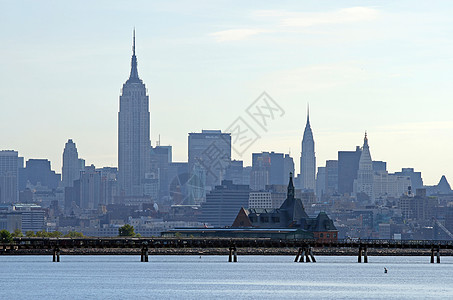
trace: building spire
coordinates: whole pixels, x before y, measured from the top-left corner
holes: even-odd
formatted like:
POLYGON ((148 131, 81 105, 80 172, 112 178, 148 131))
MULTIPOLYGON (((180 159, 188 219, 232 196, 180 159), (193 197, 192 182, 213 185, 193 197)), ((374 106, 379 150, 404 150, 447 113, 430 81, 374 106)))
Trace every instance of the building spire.
POLYGON ((133 38, 132 53, 133 51, 131 62, 131 69, 130 76, 128 82, 141 82, 140 78, 139 80, 137 65, 137 60, 135 52, 135 28, 134 26, 133 34, 133 38))
POLYGON ((309 103, 307 103, 307 124, 309 124, 309 103))
POLYGON ((295 194, 293 180, 293 174, 294 173, 290 172, 289 177, 289 182, 287 192, 287 198, 294 198, 295 194))
POLYGON ((135 56, 135 28, 134 26, 133 35, 133 56, 135 56))

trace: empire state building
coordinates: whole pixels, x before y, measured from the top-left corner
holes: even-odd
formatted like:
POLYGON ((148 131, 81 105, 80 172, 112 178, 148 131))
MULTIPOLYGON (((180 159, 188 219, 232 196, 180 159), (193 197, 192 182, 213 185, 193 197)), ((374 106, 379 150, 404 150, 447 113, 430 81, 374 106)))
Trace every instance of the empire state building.
POLYGON ((150 170, 150 151, 151 147, 150 138, 150 124, 149 97, 145 85, 139 77, 137 67, 137 59, 135 53, 135 31, 134 29, 133 40, 132 55, 130 76, 128 80, 124 83, 119 100, 118 129, 118 178, 120 194, 127 196, 142 196, 144 193, 144 186, 145 174, 150 170))

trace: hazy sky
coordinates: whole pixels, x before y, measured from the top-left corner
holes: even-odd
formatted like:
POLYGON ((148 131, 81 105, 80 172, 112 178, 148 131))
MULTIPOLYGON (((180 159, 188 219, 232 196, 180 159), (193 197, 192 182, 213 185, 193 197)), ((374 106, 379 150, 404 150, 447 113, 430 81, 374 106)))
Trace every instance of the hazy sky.
POLYGON ((226 129, 237 117, 246 115, 245 110, 264 90, 284 109, 285 114, 271 122, 267 132, 259 132, 261 137, 241 158, 249 165, 252 152, 268 151, 291 152, 298 170, 302 136, 306 119, 306 105, 310 103, 310 118, 314 136, 318 166, 324 166, 327 159, 337 159, 337 150, 352 150, 363 143, 364 130, 368 132, 372 159, 387 161, 390 172, 411 166, 422 173, 425 184, 436 184, 443 174, 453 181, 453 20, 453 2, 444 1, 204 1, 0 1, 0 149, 13 149, 26 158, 49 158, 54 169, 61 173, 61 159, 65 142, 70 138, 76 142, 80 156, 98 167, 117 165, 117 118, 120 89, 129 75, 133 26, 137 31, 137 51, 139 74, 148 88, 150 99, 152 145, 161 136, 161 145, 172 145, 174 161, 187 161, 187 132, 198 132, 204 129, 226 129))

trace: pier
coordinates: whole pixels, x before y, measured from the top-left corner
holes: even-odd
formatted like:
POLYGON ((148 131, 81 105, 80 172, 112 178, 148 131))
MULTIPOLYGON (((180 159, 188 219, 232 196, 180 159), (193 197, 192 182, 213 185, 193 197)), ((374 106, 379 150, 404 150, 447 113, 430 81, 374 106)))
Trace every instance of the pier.
POLYGON ((22 254, 27 250, 42 250, 53 254, 53 262, 60 262, 60 257, 63 249, 67 250, 88 249, 131 249, 140 250, 140 262, 149 262, 149 257, 151 250, 160 249, 225 249, 228 254, 228 262, 238 262, 239 249, 283 249, 290 251, 294 248, 295 262, 316 262, 315 251, 325 249, 343 249, 356 250, 358 263, 368 263, 369 259, 368 250, 373 249, 419 249, 430 253, 430 263, 440 263, 441 250, 453 250, 453 241, 425 240, 371 240, 349 239, 333 241, 290 239, 250 238, 148 238, 123 237, 102 238, 52 238, 22 237, 14 238, 11 244, 0 244, 0 253, 9 255, 22 254))

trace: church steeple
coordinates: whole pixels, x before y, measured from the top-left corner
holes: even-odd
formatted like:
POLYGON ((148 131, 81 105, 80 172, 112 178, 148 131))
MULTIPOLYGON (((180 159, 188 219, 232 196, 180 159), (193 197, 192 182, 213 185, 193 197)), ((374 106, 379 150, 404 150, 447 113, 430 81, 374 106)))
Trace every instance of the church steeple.
POLYGON ((289 177, 289 182, 287 192, 287 198, 292 199, 294 199, 295 195, 295 193, 293 181, 293 175, 291 171, 289 177))
POLYGON ((141 81, 138 75, 137 62, 137 60, 135 52, 135 29, 134 27, 133 36, 133 40, 132 53, 133 51, 131 62, 131 69, 130 76, 128 82, 141 82, 141 81))

